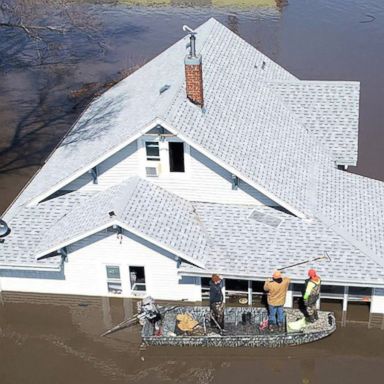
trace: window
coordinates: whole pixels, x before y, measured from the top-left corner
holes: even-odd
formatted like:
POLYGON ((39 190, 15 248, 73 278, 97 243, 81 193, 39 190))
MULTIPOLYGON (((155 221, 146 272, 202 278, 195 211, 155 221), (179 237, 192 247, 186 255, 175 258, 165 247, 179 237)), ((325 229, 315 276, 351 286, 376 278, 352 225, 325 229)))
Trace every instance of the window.
POLYGON ((180 142, 169 142, 169 154, 170 172, 185 172, 184 159, 184 143, 180 142))
POLYGON ((108 292, 110 293, 117 294, 121 294, 122 292, 122 287, 120 274, 120 270, 119 266, 106 266, 108 292))
POLYGON ((129 268, 129 272, 131 288, 133 294, 137 293, 135 294, 145 293, 146 289, 145 272, 144 267, 136 266, 130 266, 129 268))
POLYGON ((160 157, 159 142, 151 141, 149 142, 145 142, 146 153, 146 157, 148 161, 160 161, 160 157))

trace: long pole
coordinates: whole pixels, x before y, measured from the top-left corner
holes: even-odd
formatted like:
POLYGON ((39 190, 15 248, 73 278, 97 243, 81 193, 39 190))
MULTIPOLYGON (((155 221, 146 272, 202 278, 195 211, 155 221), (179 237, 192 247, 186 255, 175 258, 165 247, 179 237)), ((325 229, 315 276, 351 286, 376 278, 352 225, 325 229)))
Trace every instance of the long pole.
POLYGON ((123 321, 112 328, 100 335, 102 337, 115 332, 128 326, 129 325, 134 323, 138 321, 138 316, 136 313, 136 315, 129 319, 123 321))
POLYGON ((296 266, 304 264, 311 262, 318 261, 316 260, 326 259, 329 261, 331 261, 331 259, 327 252, 325 250, 325 255, 320 257, 315 258, 293 264, 282 268, 278 268, 278 271, 280 271, 296 266))

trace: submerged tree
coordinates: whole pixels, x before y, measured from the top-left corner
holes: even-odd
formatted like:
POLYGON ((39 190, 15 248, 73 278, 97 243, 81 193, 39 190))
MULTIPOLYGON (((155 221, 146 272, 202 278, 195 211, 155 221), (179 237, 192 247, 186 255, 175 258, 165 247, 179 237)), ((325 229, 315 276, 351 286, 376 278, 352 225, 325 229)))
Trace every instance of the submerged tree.
POLYGON ((2 53, 0 60, 0 100, 2 104, 0 110, 0 147, 0 175, 10 174, 31 166, 40 166, 47 155, 57 144, 70 127, 80 113, 92 99, 143 64, 146 60, 129 57, 124 68, 118 67, 114 73, 94 76, 90 82, 83 79, 82 73, 83 69, 92 71, 88 63, 106 61, 108 48, 106 41, 109 37, 104 28, 103 21, 103 6, 78 0, 0 0, 0 49, 2 53), (1 111, 12 110, 10 115, 1 111))
POLYGON ((77 1, 71 0, 0 0, 0 30, 7 34, 7 49, 2 51, 6 54, 2 61, 2 67, 6 66, 9 59, 16 59, 20 65, 25 64, 29 66, 34 65, 44 65, 54 63, 57 59, 63 63, 67 59, 71 59, 73 55, 68 55, 68 41, 76 35, 76 39, 89 39, 100 51, 104 50, 103 40, 100 31, 102 27, 102 22, 92 11, 91 7, 85 7, 77 1))

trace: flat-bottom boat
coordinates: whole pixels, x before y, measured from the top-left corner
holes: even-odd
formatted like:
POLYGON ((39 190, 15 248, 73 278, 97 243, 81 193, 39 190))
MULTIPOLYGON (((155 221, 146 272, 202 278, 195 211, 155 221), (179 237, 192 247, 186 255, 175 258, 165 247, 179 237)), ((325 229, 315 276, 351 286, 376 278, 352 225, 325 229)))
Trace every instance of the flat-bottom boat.
POLYGON ((313 323, 307 323, 303 318, 302 311, 295 309, 285 309, 285 324, 279 329, 270 330, 267 325, 268 319, 268 313, 265 308, 245 307, 225 307, 225 330, 221 331, 210 318, 210 307, 189 307, 185 306, 177 307, 165 307, 160 308, 163 314, 160 328, 148 319, 143 320, 142 339, 144 345, 163 346, 161 345, 174 346, 230 347, 277 347, 298 345, 315 341, 324 338, 335 331, 336 325, 334 314, 330 312, 318 311, 319 319, 313 323), (181 331, 178 325, 178 315, 184 315, 195 320, 197 326, 190 331, 181 331))

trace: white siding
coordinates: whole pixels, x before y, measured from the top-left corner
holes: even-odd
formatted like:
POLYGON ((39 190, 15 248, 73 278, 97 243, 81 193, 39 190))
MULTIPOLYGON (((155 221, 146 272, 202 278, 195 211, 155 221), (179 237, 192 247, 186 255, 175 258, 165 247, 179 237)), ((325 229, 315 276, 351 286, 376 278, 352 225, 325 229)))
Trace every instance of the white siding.
POLYGON ((177 272, 177 261, 173 255, 131 234, 125 232, 121 242, 115 234, 104 231, 78 242, 69 248, 68 260, 65 264, 65 280, 54 280, 41 278, 1 277, 2 290, 15 291, 91 295, 105 296, 109 295, 107 285, 106 265, 119 266, 123 291, 121 296, 132 297, 129 279, 129 266, 144 266, 146 278, 146 293, 157 299, 174 300, 185 299, 195 301, 201 300, 201 284, 199 278, 184 278, 180 281, 177 272))
MULTIPOLYGON (((164 142, 160 142, 161 172, 159 177, 150 177, 149 180, 174 193, 190 201, 237 204, 259 204, 276 206, 277 204, 245 182, 241 180, 237 190, 232 190, 232 174, 196 150, 185 144, 185 173, 169 173, 169 164, 168 141, 178 141, 178 139, 168 138, 164 142)), ((145 156, 144 139, 154 140, 153 136, 144 138, 131 144, 98 166, 98 184, 93 184, 91 175, 87 173, 66 186, 64 190, 73 190, 81 188, 85 190, 99 190, 107 188, 135 175, 145 177, 145 167, 148 163, 145 156)), ((149 162, 153 165, 157 162, 149 162)))
POLYGON ((190 148, 190 155, 187 151, 186 162, 186 175, 180 175, 176 174, 170 175, 165 173, 164 177, 154 178, 150 180, 157 183, 162 187, 191 201, 199 201, 217 203, 240 204, 251 204, 276 205, 274 202, 240 179, 239 188, 236 190, 232 190, 232 174, 193 148, 190 148))
POLYGON ((103 190, 119 183, 128 178, 138 174, 139 170, 139 166, 137 146, 137 141, 135 141, 119 151, 114 155, 109 158, 98 165, 97 169, 98 175, 98 183, 93 185, 93 180, 90 173, 86 173, 63 188, 65 190, 76 190, 81 188, 85 190, 103 190))

